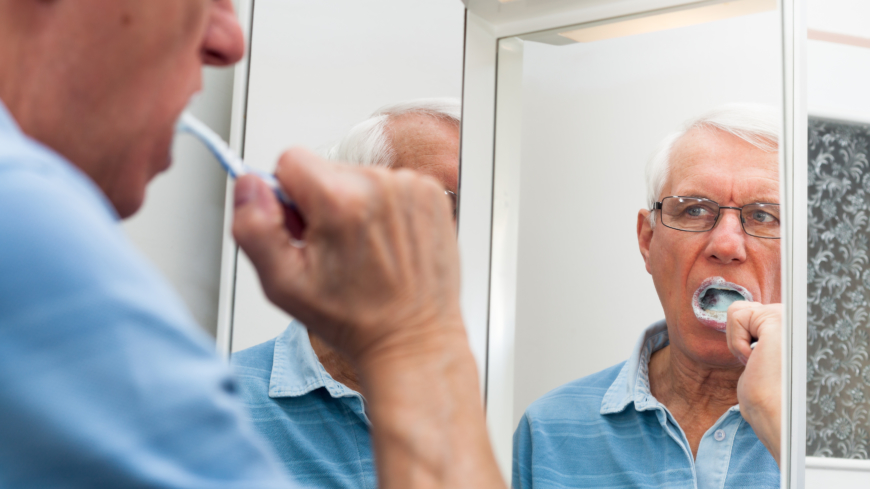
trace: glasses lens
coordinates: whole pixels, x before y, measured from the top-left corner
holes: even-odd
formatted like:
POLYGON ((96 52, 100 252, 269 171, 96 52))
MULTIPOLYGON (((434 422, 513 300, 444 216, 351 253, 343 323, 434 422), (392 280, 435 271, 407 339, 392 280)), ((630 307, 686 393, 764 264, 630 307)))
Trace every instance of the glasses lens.
POLYGON ((753 236, 765 238, 780 238, 780 212, 779 205, 775 204, 752 204, 744 207, 742 211, 742 216, 744 223, 744 228, 747 233, 753 236))
POLYGON ((661 216, 663 224, 676 229, 688 231, 707 231, 713 228, 719 214, 719 206, 714 202, 705 199, 684 197, 667 197, 662 200, 662 211, 661 216))

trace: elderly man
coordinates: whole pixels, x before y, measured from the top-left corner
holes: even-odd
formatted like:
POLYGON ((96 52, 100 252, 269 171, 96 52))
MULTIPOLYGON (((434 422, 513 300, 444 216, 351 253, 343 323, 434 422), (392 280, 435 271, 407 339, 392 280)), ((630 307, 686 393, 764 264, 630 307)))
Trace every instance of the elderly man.
MULTIPOLYGON (((207 488, 292 487, 290 479, 244 417, 232 378, 170 288, 125 239, 116 220, 133 214, 141 204, 148 182, 167 165, 175 120, 199 85, 202 64, 227 65, 237 61, 245 50, 230 0, 0 0, 0 254, 0 472, 0 487, 186 487, 207 488)), ((299 149, 286 152, 278 162, 276 177, 306 218, 305 248, 292 247, 281 206, 269 188, 255 176, 240 177, 235 190, 234 235, 256 268, 269 298, 331 344, 354 364, 367 398, 380 487, 503 487, 487 438, 474 360, 468 347, 459 308, 458 258, 448 205, 437 181, 403 170, 341 167, 299 149)), ((749 391, 763 391, 769 384, 762 383, 749 391)))
MULTIPOLYGON (((774 384, 764 401, 752 406, 739 406, 738 387, 747 360, 749 336, 742 333, 743 345, 733 353, 725 339, 726 312, 734 301, 754 301, 769 305, 780 301, 779 187, 777 145, 778 122, 774 112, 750 104, 721 107, 691 122, 666 140, 647 168, 649 207, 638 212, 637 232, 640 251, 664 309, 665 319, 646 329, 628 361, 557 388, 532 404, 524 415, 515 434, 513 484, 516 489, 555 487, 779 488, 778 443, 766 434, 778 431, 779 399, 779 386, 774 384), (754 428, 762 429, 769 451, 755 434, 754 428)), ((750 312, 779 306, 733 305, 744 324, 750 312)), ((779 354, 774 340, 765 341, 768 359, 779 354)))
MULTIPOLYGON (((243 414, 231 374, 168 285, 126 240, 117 222, 140 207, 149 181, 166 167, 176 119, 200 86, 202 65, 232 65, 246 51, 230 0, 0 0, 0 254, 0 486, 5 488, 64 487, 260 488, 292 487, 291 477, 306 468, 292 466, 289 476, 243 414)), ((459 307, 459 267, 450 208, 439 182, 408 171, 344 167, 326 162, 304 150, 290 150, 279 160, 276 177, 306 218, 305 248, 292 247, 281 206, 267 186, 254 175, 240 178, 235 189, 234 237, 253 261, 269 298, 318 334, 354 363, 366 394, 381 487, 503 487, 486 435, 474 361, 467 344, 459 307)))
MULTIPOLYGON (((301 323, 294 321, 279 337, 232 355, 242 399, 251 413, 254 427, 272 443, 285 466, 297 479, 320 488, 341 488, 378 487, 369 431, 370 425, 358 373, 345 356, 332 349, 316 336, 308 333, 301 323)), ((355 127, 328 152, 328 159, 360 165, 410 169, 435 177, 447 191, 456 192, 459 149, 460 102, 452 99, 424 99, 383 107, 355 127)))

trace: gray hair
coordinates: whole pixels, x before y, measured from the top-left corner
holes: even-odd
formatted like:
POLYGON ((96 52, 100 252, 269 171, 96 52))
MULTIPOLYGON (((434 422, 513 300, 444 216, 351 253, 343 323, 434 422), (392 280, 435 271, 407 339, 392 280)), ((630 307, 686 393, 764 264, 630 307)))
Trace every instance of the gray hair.
MULTIPOLYGON (((715 129, 731 134, 766 152, 777 152, 781 124, 779 112, 773 107, 757 104, 735 103, 721 106, 687 122, 677 131, 669 135, 661 142, 646 166, 647 200, 648 209, 653 209, 669 175, 671 154, 676 142, 693 129, 715 129)), ((655 226, 655 212, 651 212, 650 217, 651 224, 655 226)))
POLYGON ((454 98, 430 98, 413 100, 385 106, 378 109, 366 120, 356 125, 336 144, 326 151, 326 158, 335 161, 344 161, 364 166, 378 166, 390 168, 395 164, 395 152, 385 129, 391 120, 399 116, 412 113, 427 115, 459 126, 461 118, 461 102, 454 98))

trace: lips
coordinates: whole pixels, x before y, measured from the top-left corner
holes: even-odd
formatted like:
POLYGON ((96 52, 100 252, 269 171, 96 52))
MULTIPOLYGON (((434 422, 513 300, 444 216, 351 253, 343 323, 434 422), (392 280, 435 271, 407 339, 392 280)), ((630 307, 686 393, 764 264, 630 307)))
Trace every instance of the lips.
POLYGON ((734 283, 728 282, 724 278, 716 276, 704 280, 693 295, 692 305, 695 315, 702 324, 720 331, 724 332, 726 325, 728 306, 734 302, 742 300, 753 301, 753 296, 746 288, 734 283))

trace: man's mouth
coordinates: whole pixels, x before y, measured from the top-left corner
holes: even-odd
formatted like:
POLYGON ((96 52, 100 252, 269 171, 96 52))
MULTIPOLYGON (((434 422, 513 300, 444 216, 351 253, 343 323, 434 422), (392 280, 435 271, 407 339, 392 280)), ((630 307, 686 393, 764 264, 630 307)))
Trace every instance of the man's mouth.
POLYGON ((693 311, 700 322, 705 325, 724 332, 727 319, 727 309, 735 301, 752 301, 754 296, 744 287, 727 281, 723 278, 718 276, 705 279, 694 294, 692 301, 693 311))

